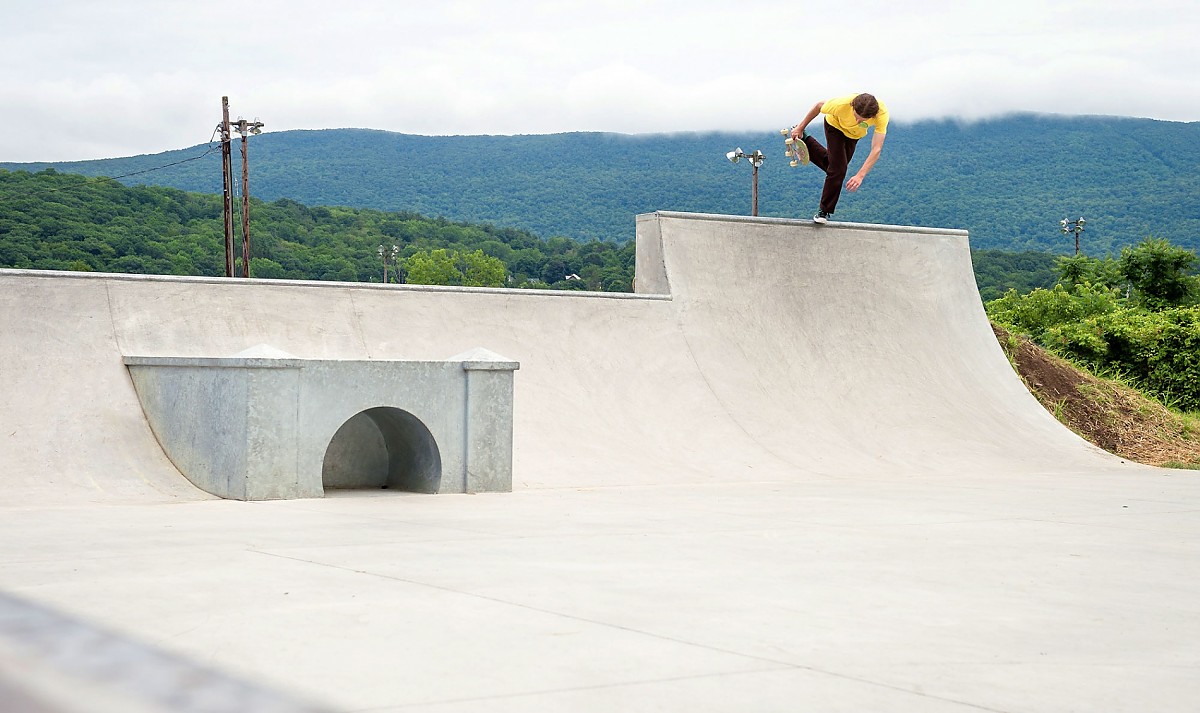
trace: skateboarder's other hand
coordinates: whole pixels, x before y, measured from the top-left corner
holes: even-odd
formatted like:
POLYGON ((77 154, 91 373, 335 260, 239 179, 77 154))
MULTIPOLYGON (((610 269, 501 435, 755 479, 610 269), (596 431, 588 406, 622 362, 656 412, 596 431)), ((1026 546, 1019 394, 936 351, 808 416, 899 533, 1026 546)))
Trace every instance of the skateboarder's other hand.
POLYGON ((856 175, 847 180, 846 187, 849 191, 853 192, 858 190, 862 183, 863 179, 856 175))

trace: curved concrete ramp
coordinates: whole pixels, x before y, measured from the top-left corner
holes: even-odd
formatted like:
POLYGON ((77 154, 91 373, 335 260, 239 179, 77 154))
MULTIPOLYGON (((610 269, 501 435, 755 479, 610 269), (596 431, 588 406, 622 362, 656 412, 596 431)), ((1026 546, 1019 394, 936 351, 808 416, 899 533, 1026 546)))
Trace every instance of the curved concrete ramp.
POLYGON ((765 451, 799 471, 838 475, 855 473, 894 476, 906 473, 968 475, 988 472, 1093 469, 1119 460, 1082 440, 1048 415, 1016 377, 995 340, 978 295, 965 231, 850 224, 816 225, 785 220, 661 213, 639 217, 639 248, 662 254, 662 277, 674 298, 689 356, 730 419, 765 451))
POLYGON ((520 361, 514 408, 514 488, 673 484, 873 475, 884 477, 933 474, 968 477, 998 472, 1088 471, 1121 465, 1056 423, 1023 388, 994 342, 975 289, 965 232, 669 213, 638 217, 638 291, 633 295, 0 271, 0 364, 0 461, 5 464, 0 501, 168 500, 207 497, 182 480, 153 439, 122 361, 124 356, 225 357, 265 342, 305 359, 442 359, 481 346, 520 361))

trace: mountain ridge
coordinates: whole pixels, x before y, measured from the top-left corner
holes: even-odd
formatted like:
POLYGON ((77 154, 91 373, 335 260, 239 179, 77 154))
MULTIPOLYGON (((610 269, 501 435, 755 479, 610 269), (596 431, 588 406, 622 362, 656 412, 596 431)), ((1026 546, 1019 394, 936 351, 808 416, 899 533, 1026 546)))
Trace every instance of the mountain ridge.
MULTIPOLYGON (((632 238, 635 215, 660 210, 744 214, 749 213, 751 170, 745 164, 731 165, 723 155, 734 147, 765 152, 768 159, 760 171, 760 215, 806 219, 814 211, 824 175, 813 166, 789 168, 779 132, 689 132, 637 135, 596 132, 478 136, 427 136, 358 128, 288 130, 250 139, 250 185, 252 196, 265 200, 286 198, 311 205, 333 205, 402 211, 529 230, 541 236, 624 241, 632 238)), ((962 228, 970 230, 974 247, 1068 253, 1074 243, 1057 230, 1060 218, 1087 216, 1083 250, 1092 255, 1110 254, 1151 234, 1196 250, 1200 245, 1200 124, 1132 118, 1018 114, 996 119, 894 122, 882 158, 858 193, 844 192, 836 220, 962 228)), ((79 162, 0 163, 0 169, 36 171, 45 168, 87 175, 130 175, 121 181, 212 193, 221 191, 219 150, 195 159, 212 145, 201 144, 182 150, 79 162)), ((861 143, 853 166, 860 165, 869 148, 861 143)))

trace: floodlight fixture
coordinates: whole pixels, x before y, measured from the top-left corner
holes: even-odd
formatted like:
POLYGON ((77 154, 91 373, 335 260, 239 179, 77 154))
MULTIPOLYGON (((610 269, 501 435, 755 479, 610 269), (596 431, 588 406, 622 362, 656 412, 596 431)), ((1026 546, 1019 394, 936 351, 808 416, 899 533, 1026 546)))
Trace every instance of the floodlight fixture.
POLYGON ((1076 220, 1062 219, 1060 222, 1060 229, 1062 233, 1067 234, 1074 233, 1075 239, 1075 254, 1078 255, 1080 251, 1080 240, 1079 236, 1085 229, 1086 220, 1082 216, 1076 220))
POLYGON ((400 279, 398 264, 398 256, 400 253, 400 248, 396 245, 392 245, 389 249, 383 245, 379 245, 377 249, 377 253, 381 259, 383 266, 383 281, 385 284, 389 282, 389 266, 397 266, 396 275, 397 279, 400 279))
POLYGON ((265 124, 256 120, 252 122, 240 117, 237 121, 231 123, 231 127, 235 130, 244 138, 250 135, 260 135, 265 124))
POLYGON ((763 164, 765 160, 765 156, 760 150, 756 150, 749 154, 746 153, 739 147, 734 150, 726 153, 726 158, 732 163, 737 164, 741 158, 747 158, 753 169, 752 186, 752 216, 758 216, 758 170, 763 164))

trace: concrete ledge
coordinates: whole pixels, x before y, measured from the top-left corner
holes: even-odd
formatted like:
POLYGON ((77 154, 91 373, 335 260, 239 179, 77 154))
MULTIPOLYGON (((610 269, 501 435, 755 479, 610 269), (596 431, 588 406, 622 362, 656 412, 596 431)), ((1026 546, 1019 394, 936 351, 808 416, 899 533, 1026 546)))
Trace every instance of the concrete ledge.
POLYGON ((658 211, 653 213, 637 215, 637 219, 670 218, 705 221, 715 221, 733 223, 752 223, 782 225, 801 225, 821 230, 836 229, 849 229, 879 233, 909 233, 914 234, 968 236, 968 230, 956 229, 843 222, 834 222, 818 225, 807 219, 799 219, 694 213, 667 211, 658 211))
POLYGON ((303 360, 268 348, 258 348, 229 357, 172 357, 131 355, 123 357, 148 421, 165 453, 185 477, 202 490, 227 499, 256 500, 322 497, 326 488, 393 488, 421 493, 512 491, 513 375, 520 363, 480 348, 444 361, 303 360))
POLYGON ((218 284, 226 286, 270 285, 303 288, 322 288, 341 287, 375 291, 495 294, 529 297, 568 298, 593 298, 619 300, 659 300, 667 298, 660 295, 645 295, 626 292, 604 292, 565 290, 502 288, 400 284, 389 284, 303 280, 155 275, 42 270, 6 269, 0 267, 0 276, 65 278, 83 280, 116 280, 132 282, 166 282, 186 284, 218 284))

